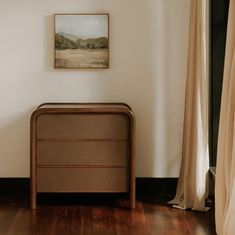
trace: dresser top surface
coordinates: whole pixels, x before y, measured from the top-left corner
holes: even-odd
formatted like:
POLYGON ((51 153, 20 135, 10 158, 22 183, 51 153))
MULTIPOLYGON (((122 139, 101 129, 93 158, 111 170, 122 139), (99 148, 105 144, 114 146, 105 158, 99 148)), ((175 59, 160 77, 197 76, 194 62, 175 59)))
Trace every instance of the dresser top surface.
POLYGON ((126 105, 128 104, 120 103, 45 103, 38 106, 37 110, 38 109, 121 109, 119 108, 124 109, 131 110, 130 106, 126 105))

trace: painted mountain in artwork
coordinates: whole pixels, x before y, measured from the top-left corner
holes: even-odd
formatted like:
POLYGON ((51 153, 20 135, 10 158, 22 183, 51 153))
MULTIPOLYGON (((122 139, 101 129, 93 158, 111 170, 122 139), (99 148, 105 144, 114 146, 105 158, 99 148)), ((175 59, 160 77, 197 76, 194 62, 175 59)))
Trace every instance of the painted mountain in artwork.
POLYGON ((61 32, 62 33, 57 33, 55 36, 55 46, 56 50, 75 49, 107 49, 108 47, 108 38, 104 37, 92 38, 82 39, 75 35, 69 34, 68 34, 61 32))

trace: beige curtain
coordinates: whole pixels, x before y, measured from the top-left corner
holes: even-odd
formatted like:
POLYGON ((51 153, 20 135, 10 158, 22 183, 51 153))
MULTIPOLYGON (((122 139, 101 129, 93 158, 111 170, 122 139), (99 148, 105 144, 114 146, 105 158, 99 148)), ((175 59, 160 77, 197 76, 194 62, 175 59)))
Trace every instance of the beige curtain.
POLYGON ((216 186, 215 192, 216 220, 216 229, 218 235, 235 235, 235 118, 234 114, 235 110, 235 53, 234 55, 235 47, 235 0, 230 0, 229 16, 228 21, 227 36, 225 60, 224 74, 222 95, 220 116, 220 120, 217 155, 216 186))
POLYGON ((208 65, 207 40, 208 0, 191 0, 190 18, 189 43, 188 59, 185 106, 183 140, 182 151, 182 160, 176 195, 174 199, 168 203, 175 204, 175 207, 184 209, 191 208, 200 211, 206 211, 205 200, 207 197, 208 185, 207 187, 209 164, 208 141, 208 65))

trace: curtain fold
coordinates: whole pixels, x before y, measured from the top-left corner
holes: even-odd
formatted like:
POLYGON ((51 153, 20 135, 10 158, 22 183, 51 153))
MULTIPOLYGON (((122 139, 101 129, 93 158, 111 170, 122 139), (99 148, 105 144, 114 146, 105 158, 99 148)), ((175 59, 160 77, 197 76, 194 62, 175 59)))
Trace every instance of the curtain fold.
POLYGON ((189 43, 188 54, 187 77, 186 85, 185 102, 184 125, 182 151, 182 158, 180 174, 178 182, 176 195, 176 197, 168 203, 175 204, 175 207, 183 209, 192 208, 193 210, 204 211, 208 210, 205 206, 205 201, 208 195, 208 181, 209 161, 208 138, 208 131, 209 127, 208 120, 208 65, 207 34, 208 0, 191 0, 190 17, 189 43))
POLYGON ((230 0, 229 13, 228 19, 227 34, 225 58, 224 71, 222 94, 220 116, 219 132, 218 141, 217 158, 216 175, 215 198, 216 231, 218 235, 233 235, 235 232, 235 112, 235 48, 235 0, 230 0))

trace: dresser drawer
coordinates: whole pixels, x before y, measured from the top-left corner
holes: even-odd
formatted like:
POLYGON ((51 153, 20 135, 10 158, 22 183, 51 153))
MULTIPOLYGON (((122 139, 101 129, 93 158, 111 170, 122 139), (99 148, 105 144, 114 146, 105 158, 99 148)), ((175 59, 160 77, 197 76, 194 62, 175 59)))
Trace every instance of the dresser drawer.
POLYGON ((126 141, 82 141, 78 142, 37 142, 37 164, 40 165, 85 165, 120 164, 128 164, 128 142, 126 141))
POLYGON ((129 187, 128 172, 127 168, 41 168, 41 167, 37 169, 37 192, 129 192, 129 187))
POLYGON ((121 114, 83 114, 76 115, 78 114, 43 114, 38 116, 37 121, 36 127, 37 131, 37 139, 59 139, 63 140, 84 139, 82 140, 91 139, 128 139, 129 121, 128 116, 121 114))

